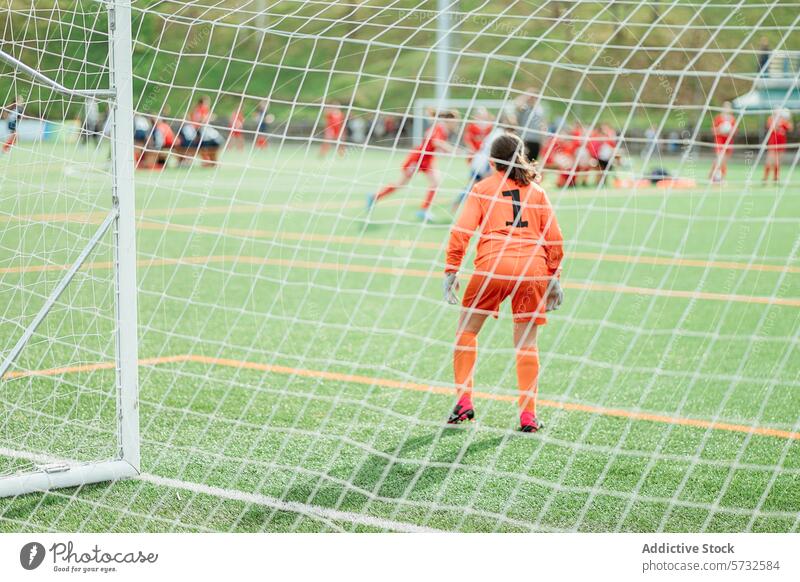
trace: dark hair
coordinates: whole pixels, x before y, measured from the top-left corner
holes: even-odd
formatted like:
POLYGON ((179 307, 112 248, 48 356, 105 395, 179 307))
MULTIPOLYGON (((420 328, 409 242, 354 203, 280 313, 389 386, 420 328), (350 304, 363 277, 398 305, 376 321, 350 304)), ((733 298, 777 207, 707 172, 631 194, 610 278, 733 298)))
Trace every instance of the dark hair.
POLYGON ((458 119, 459 116, 457 111, 453 110, 439 110, 434 113, 433 116, 434 117, 441 120, 452 119, 458 119))
POLYGON ((518 136, 511 134, 506 134, 496 138, 492 143, 490 155, 498 172, 507 174, 508 178, 520 185, 526 186, 533 182, 537 174, 535 167, 526 157, 524 144, 518 136))

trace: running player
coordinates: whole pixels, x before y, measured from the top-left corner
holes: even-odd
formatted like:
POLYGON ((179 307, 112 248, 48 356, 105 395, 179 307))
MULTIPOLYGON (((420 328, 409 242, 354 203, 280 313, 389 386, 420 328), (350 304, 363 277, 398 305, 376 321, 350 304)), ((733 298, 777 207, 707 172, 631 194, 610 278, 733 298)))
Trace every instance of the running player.
POLYGON ((564 300, 558 277, 563 254, 563 238, 546 193, 535 181, 535 172, 526 159, 522 139, 508 134, 493 140, 491 158, 496 172, 476 185, 470 193, 460 216, 450 235, 445 272, 444 295, 448 303, 457 304, 457 274, 474 231, 480 227, 474 270, 461 303, 462 308, 457 330, 453 361, 458 400, 448 420, 451 425, 473 420, 475 415, 472 399, 473 373, 477 357, 477 336, 488 316, 497 316, 501 303, 510 296, 514 323, 514 338, 519 395, 520 431, 536 432, 543 426, 536 416, 536 397, 538 381, 539 360, 536 342, 538 327, 546 322, 545 312, 557 309, 564 300))
POLYGON ((455 152, 455 147, 448 142, 448 136, 458 128, 458 114, 454 111, 446 111, 437 114, 433 113, 434 122, 424 135, 422 143, 411 151, 403 163, 401 177, 397 183, 386 185, 375 194, 369 194, 366 208, 370 210, 376 202, 405 186, 417 172, 423 173, 428 180, 429 188, 421 207, 417 213, 417 217, 424 222, 432 221, 433 217, 430 208, 441 181, 441 176, 435 165, 435 153, 440 152, 455 152))
POLYGON ((344 136, 345 124, 345 115, 338 102, 333 101, 331 105, 325 108, 325 122, 324 139, 320 149, 320 155, 326 156, 333 142, 336 143, 336 150, 340 157, 344 155, 344 147, 341 140, 344 136))
POLYGON ((727 101, 723 105, 723 110, 713 119, 713 130, 715 145, 715 158, 710 171, 709 178, 713 183, 720 183, 724 181, 727 173, 727 161, 732 152, 732 145, 736 130, 736 120, 733 114, 732 104, 727 101))
POLYGON ((790 111, 785 110, 776 111, 769 117, 766 124, 767 134, 766 140, 767 146, 766 158, 763 179, 764 186, 766 184, 769 176, 770 170, 772 170, 775 184, 779 182, 780 164, 781 155, 786 148, 788 133, 792 131, 793 127, 790 111))
POLYGON ((2 148, 3 152, 8 152, 15 143, 17 139, 18 124, 23 114, 24 105, 24 101, 22 97, 17 95, 12 103, 3 108, 8 112, 6 120, 9 134, 2 148))

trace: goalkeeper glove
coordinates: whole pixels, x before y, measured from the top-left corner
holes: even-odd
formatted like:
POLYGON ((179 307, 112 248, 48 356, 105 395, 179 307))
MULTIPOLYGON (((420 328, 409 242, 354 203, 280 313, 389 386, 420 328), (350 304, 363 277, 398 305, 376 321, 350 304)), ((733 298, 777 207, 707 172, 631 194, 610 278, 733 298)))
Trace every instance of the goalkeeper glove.
POLYGON ((563 301, 563 292, 558 278, 553 277, 548 286, 548 290, 546 302, 546 312, 557 310, 561 305, 563 301))
POLYGON ((446 273, 443 283, 444 300, 451 305, 456 305, 459 301, 456 293, 459 289, 460 285, 457 278, 457 274, 453 272, 449 273, 446 273))

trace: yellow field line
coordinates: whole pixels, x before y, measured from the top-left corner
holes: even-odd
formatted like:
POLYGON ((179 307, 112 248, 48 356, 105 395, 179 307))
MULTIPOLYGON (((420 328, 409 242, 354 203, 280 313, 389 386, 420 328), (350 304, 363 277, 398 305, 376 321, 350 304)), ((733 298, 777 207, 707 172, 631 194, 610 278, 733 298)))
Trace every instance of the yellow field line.
MULTIPOLYGON (((136 261, 142 267, 181 265, 202 265, 220 263, 245 264, 328 271, 379 274, 425 278, 430 278, 439 274, 425 270, 355 264, 344 264, 315 261, 266 258, 255 256, 217 255, 176 258, 163 258, 136 261)), ((683 290, 661 289, 609 284, 564 281, 561 285, 566 289, 663 297, 746 303, 751 304, 765 304, 794 307, 800 307, 800 299, 775 297, 755 296, 683 290)), ((53 271, 62 271, 70 268, 69 264, 23 267, 10 267, 0 268, 0 274, 21 274, 30 272, 53 271)), ((111 269, 110 261, 84 264, 84 269, 111 269)))
MULTIPOLYGON (((181 355, 141 359, 139 364, 148 366, 174 363, 189 362, 212 366, 218 366, 341 382, 451 396, 456 392, 452 388, 345 373, 316 370, 269 364, 234 359, 185 354, 181 355)), ((581 412, 597 415, 683 426, 773 437, 800 441, 800 433, 778 429, 691 418, 686 418, 653 413, 569 402, 555 401, 541 398, 536 401, 539 406, 574 412, 581 412)), ((84 372, 114 368, 115 363, 98 363, 41 370, 7 373, 3 380, 37 376, 55 376, 69 373, 84 372)), ((517 403, 517 396, 474 391, 473 395, 479 399, 517 403)))
MULTIPOLYGON (((188 232, 229 235, 256 238, 273 238, 309 242, 360 244, 372 246, 391 246, 403 248, 421 248, 435 250, 444 248, 442 243, 396 239, 274 231, 255 229, 221 228, 194 225, 166 224, 142 220, 137 227, 145 230, 188 232)), ((707 268, 800 274, 800 266, 693 259, 572 251, 568 254, 571 259, 668 266, 707 268)), ((139 212, 140 220, 149 217, 194 216, 236 213, 253 214, 268 212, 281 212, 289 210, 362 208, 363 202, 310 202, 308 203, 213 206, 203 207, 181 207, 170 209, 146 209, 139 212)), ((99 223, 107 217, 107 212, 77 212, 73 213, 48 213, 13 216, 0 214, 0 222, 42 222, 49 221, 56 222, 99 223)), ((386 201, 382 205, 398 205, 404 202, 400 199, 386 201)))
MULTIPOLYGON (((291 241, 337 243, 398 248, 417 248, 435 250, 443 250, 446 244, 437 242, 340 235, 331 235, 284 231, 274 231, 258 229, 223 228, 194 225, 168 224, 143 221, 137 227, 147 230, 184 232, 203 234, 237 236, 248 238, 265 238, 291 241)), ((707 268, 800 274, 800 267, 769 264, 647 256, 570 251, 567 258, 571 259, 668 266, 707 268)))

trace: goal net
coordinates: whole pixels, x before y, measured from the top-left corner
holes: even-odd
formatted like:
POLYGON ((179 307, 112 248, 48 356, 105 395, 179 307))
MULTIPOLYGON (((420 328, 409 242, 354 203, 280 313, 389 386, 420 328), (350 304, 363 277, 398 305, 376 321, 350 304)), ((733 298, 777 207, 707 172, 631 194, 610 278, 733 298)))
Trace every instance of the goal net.
POLYGON ((4 16, 5 39, 0 52, 0 98, 2 102, 2 193, 0 197, 3 309, 0 343, 0 494, 7 496, 54 487, 72 486, 135 475, 138 463, 135 400, 136 348, 135 321, 125 320, 132 306, 135 315, 135 282, 125 271, 135 265, 135 248, 119 245, 132 239, 131 188, 119 187, 120 152, 126 154, 116 138, 130 127, 130 113, 115 116, 121 103, 130 110, 130 82, 122 84, 129 96, 119 100, 114 82, 109 16, 113 10, 98 2, 51 3, 11 10, 4 16), (131 221, 124 220, 123 210, 131 214, 131 221), (132 350, 126 362, 123 349, 132 350))
MULTIPOLYGON (((116 288, 138 301, 138 409, 142 473, 131 480, 0 498, 0 529, 199 531, 797 531, 800 527, 800 393, 797 133, 791 122, 800 110, 797 4, 719 0, 650 2, 324 1, 131 1, 132 109, 124 137, 135 136, 131 156, 112 156, 108 132, 85 137, 86 98, 58 93, 6 63, 0 69, 0 92, 8 103, 19 93, 27 102, 17 141, 1 158, 0 218, 3 307, 2 356, 6 357, 112 209, 116 170, 135 162, 137 277, 116 285, 114 228, 103 234, 0 383, 0 476, 42 470, 41 464, 120 459, 120 417, 119 342, 116 288), (537 333, 541 365, 536 413, 546 427, 534 435, 520 433, 511 313, 507 306, 480 331, 474 400, 478 422, 455 430, 444 423, 455 402, 451 356, 459 310, 441 298, 445 252, 459 197, 471 179, 466 132, 485 106, 491 128, 501 123, 535 145, 544 183, 564 234, 563 305, 537 333), (460 113, 447 139, 457 148, 435 155, 439 182, 429 215, 417 218, 431 183, 421 172, 367 211, 368 196, 401 179, 403 161, 446 107, 460 113)), ((5 18, 3 51, 71 90, 111 87, 107 2, 44 0, 32 8, 10 7, 5 18)), ((473 249, 459 274, 463 290, 472 271, 473 249)), ((110 105, 99 99, 100 119, 110 105)))

